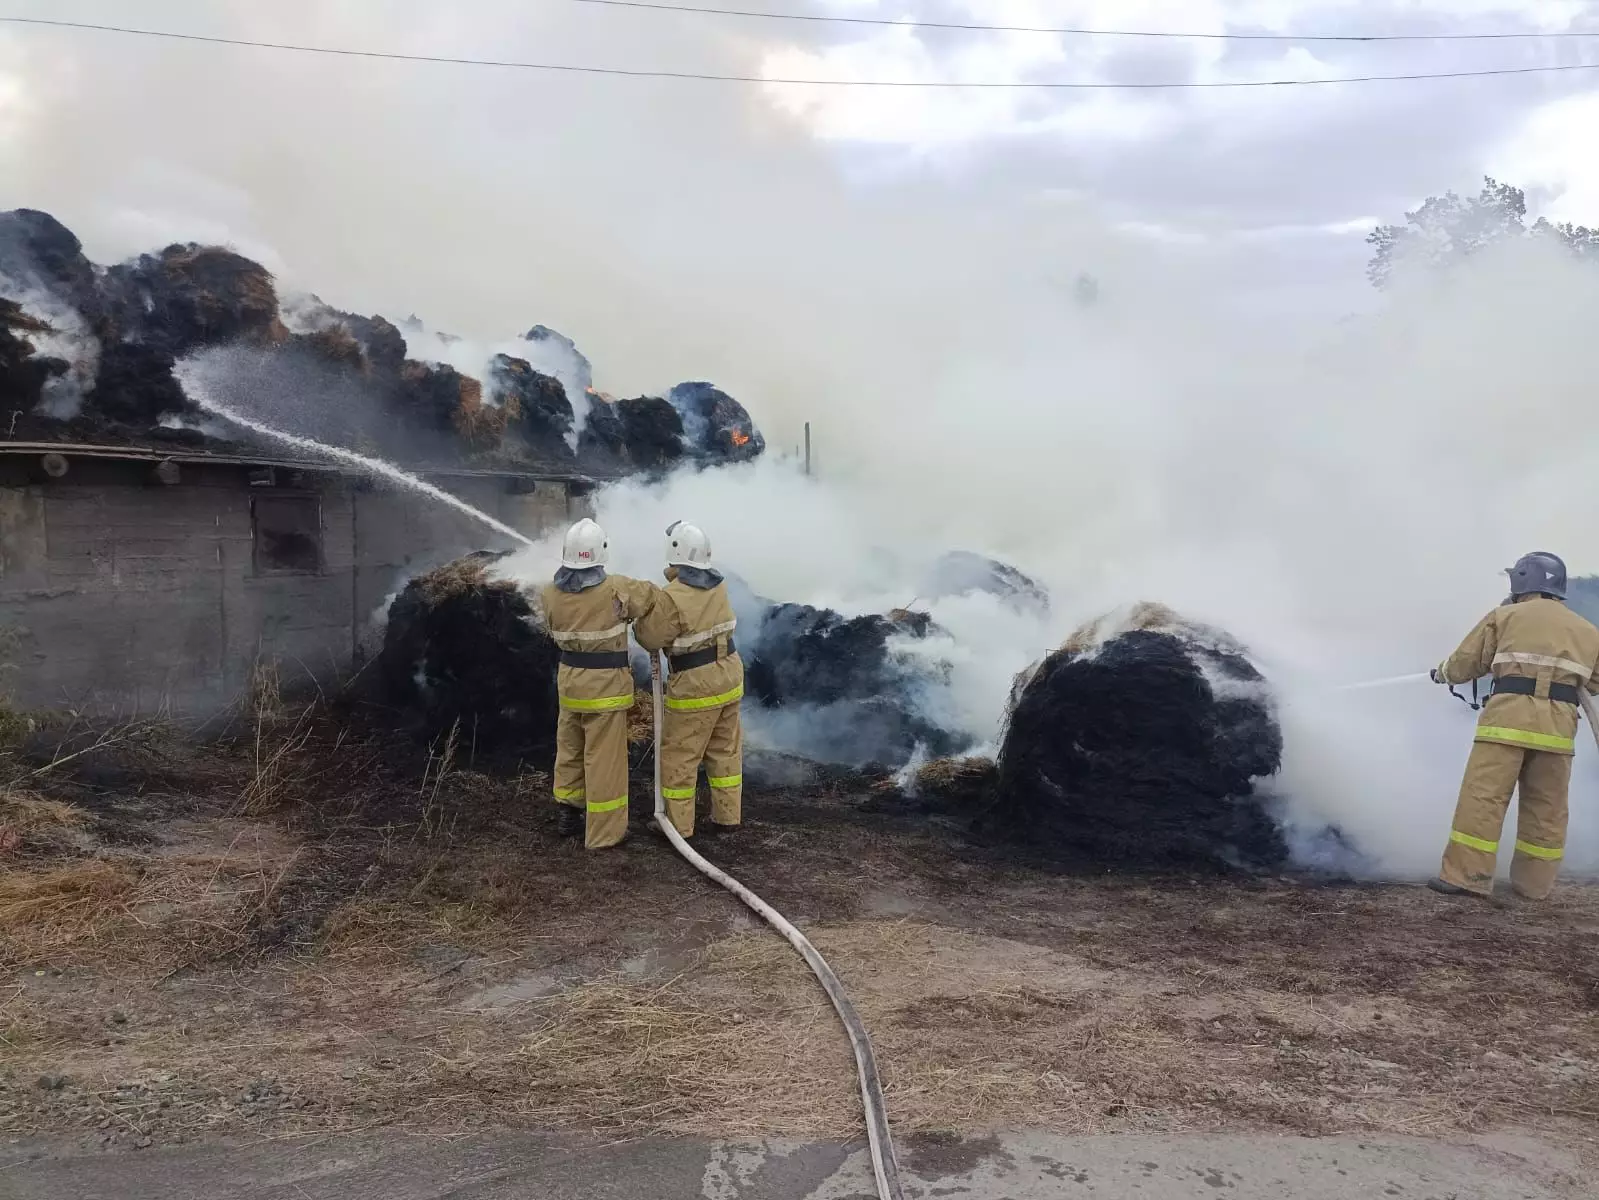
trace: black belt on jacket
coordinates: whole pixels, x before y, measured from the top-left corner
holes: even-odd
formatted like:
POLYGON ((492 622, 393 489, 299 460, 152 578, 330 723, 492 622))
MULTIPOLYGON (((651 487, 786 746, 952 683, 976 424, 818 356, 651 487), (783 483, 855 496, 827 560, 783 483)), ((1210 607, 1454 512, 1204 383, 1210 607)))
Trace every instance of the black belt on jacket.
MULTIPOLYGON (((1507 694, 1532 696, 1536 694, 1537 680, 1523 676, 1507 676, 1495 679, 1491 695, 1507 694)), ((1548 689, 1548 699, 1574 705, 1579 703, 1580 693, 1576 685, 1551 683, 1548 689)))
POLYGON ((581 669, 627 669, 632 665, 628 651, 593 652, 561 651, 560 664, 570 667, 581 669))
MULTIPOLYGON (((714 663, 722 657, 714 643, 702 649, 678 656, 668 656, 668 662, 673 673, 678 673, 714 663)), ((728 639, 726 655, 730 656, 737 651, 731 634, 728 639)))

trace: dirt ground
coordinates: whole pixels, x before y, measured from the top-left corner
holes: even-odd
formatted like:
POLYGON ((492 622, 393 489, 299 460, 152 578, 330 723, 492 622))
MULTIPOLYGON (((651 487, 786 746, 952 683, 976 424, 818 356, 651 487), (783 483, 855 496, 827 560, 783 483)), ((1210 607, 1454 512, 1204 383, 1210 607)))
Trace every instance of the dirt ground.
MULTIPOLYGON (((88 1144, 142 1147, 202 1136, 385 1128, 457 1135, 488 1128, 714 1136, 851 1137, 860 1128, 852 1062, 832 1011, 794 952, 643 828, 647 789, 636 789, 634 834, 621 849, 597 854, 556 838, 546 776, 533 768, 490 776, 306 716, 249 722, 199 745, 157 725, 74 735, 4 755, 0 809, 0 1133, 80 1133, 88 1144)), ((1599 1107, 1599 887, 1567 883, 1544 905, 1442 898, 1420 889, 1271 878, 1083 876, 1025 866, 916 815, 887 813, 862 787, 837 780, 749 793, 743 832, 703 850, 804 927, 838 971, 873 1033, 893 1123, 902 1133, 1024 1127, 1069 1134, 1210 1131, 1431 1136, 1525 1129, 1591 1153, 1599 1107)))

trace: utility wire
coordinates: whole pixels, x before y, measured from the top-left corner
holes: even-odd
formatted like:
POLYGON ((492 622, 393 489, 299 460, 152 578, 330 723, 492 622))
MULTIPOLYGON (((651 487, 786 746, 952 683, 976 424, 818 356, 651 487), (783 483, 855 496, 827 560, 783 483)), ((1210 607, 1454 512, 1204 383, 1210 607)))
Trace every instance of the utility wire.
POLYGON ((1599 70, 1599 62, 1439 72, 1364 75, 1311 79, 1215 80, 1125 82, 1111 81, 1012 81, 902 80, 791 78, 614 67, 402 53, 264 41, 38 18, 0 16, 0 24, 94 31, 196 43, 288 51, 339 57, 606 76, 775 85, 915 89, 1103 91, 1114 90, 1138 91, 1276 88, 1509 76, 1599 70))
POLYGON ((576 3, 619 8, 777 20, 981 32, 1003 32, 1162 39, 1293 42, 1341 42, 1345 43, 1521 40, 1599 37, 1599 31, 1413 33, 1409 34, 1319 34, 1228 32, 1190 32, 1005 25, 932 21, 894 18, 762 11, 635 0, 571 0, 576 3))

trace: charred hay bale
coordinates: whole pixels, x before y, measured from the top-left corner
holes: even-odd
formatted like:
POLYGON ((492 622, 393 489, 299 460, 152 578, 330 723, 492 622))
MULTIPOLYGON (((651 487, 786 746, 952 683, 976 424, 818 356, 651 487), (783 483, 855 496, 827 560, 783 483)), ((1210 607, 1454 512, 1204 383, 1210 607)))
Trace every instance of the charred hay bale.
POLYGON ((174 375, 175 358, 158 345, 135 341, 102 344, 92 401, 93 415, 108 421, 133 426, 154 426, 165 416, 198 413, 198 409, 184 392, 174 375))
POLYGON ((1262 868, 1283 864, 1289 851, 1281 828, 1254 793, 1254 781, 1277 772, 1284 747, 1270 690, 1242 646, 1219 632, 1189 623, 1159 606, 1141 606, 1126 617, 1088 625, 1020 680, 1001 750, 993 823, 1004 835, 1055 856, 1106 865, 1165 866, 1204 863, 1262 868))
POLYGON ((448 365, 407 360, 402 366, 395 397, 396 406, 402 415, 416 422, 418 426, 436 432, 452 432, 458 430, 464 405, 469 404, 469 397, 481 398, 481 384, 448 365))
POLYGON ((1018 569, 998 560, 966 551, 952 551, 938 559, 922 582, 920 594, 929 600, 976 593, 994 595, 1009 607, 1043 616, 1049 613, 1049 597, 1047 589, 1018 569))
POLYGON ((750 646, 745 651, 747 696, 772 716, 764 726, 781 749, 832 762, 902 767, 919 751, 943 757, 964 750, 971 739, 938 720, 932 697, 941 683, 937 669, 924 658, 896 653, 894 642, 898 638, 924 639, 936 630, 926 614, 902 612, 885 616, 872 614, 848 618, 834 611, 794 603, 768 607, 750 646))
POLYGON ((337 316, 343 329, 355 339, 361 349, 369 370, 375 374, 390 377, 398 375, 406 359, 407 345, 403 335, 395 325, 379 315, 369 316, 340 312, 337 316))
POLYGON ((579 439, 578 454, 594 453, 637 470, 658 471, 671 467, 682 459, 684 452, 683 422, 676 409, 667 401, 657 396, 612 400, 592 390, 586 393, 589 406, 587 421, 579 439))
POLYGON ((399 328, 381 316, 365 316, 333 308, 314 295, 299 297, 285 303, 284 316, 304 344, 324 352, 329 362, 359 368, 363 373, 392 380, 399 375, 407 356, 407 343, 399 328))
POLYGON ((102 309, 94 268, 84 254, 79 240, 70 230, 49 214, 35 210, 19 209, 0 213, 0 275, 19 287, 39 287, 74 309, 91 323, 98 320, 102 309))
POLYGON ((535 370, 527 361, 499 353, 491 362, 488 373, 489 395, 513 416, 512 432, 523 440, 548 450, 567 450, 566 439, 574 427, 574 411, 561 382, 554 377, 535 370))
POLYGON ((33 338, 51 332, 49 325, 26 314, 16 302, 0 297, 0 405, 29 412, 40 400, 49 381, 66 374, 70 365, 62 359, 37 354, 33 338))
POLYGON ((273 276, 262 266, 226 248, 189 244, 169 246, 158 254, 143 256, 107 270, 103 287, 112 320, 125 341, 141 342, 179 358, 199 348, 239 341, 276 345, 287 336, 281 323, 273 276))
POLYGON ((435 739, 457 729, 461 745, 474 744, 481 755, 506 756, 546 753, 552 743, 557 717, 556 674, 559 652, 535 617, 529 598, 514 582, 492 578, 489 567, 505 554, 479 551, 411 580, 391 604, 378 669, 387 701, 411 715, 419 731, 435 739))
POLYGON ((764 453, 765 441, 747 410, 734 398, 707 382, 683 382, 671 389, 667 398, 681 418, 688 452, 696 457, 721 462, 740 462, 752 460, 764 453))

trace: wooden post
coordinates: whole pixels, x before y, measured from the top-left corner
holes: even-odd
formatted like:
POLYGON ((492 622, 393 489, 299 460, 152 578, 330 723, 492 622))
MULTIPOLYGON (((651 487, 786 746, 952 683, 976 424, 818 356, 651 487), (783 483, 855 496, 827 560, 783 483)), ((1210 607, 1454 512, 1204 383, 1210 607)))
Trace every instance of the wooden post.
POLYGON ((811 475, 812 471, 811 430, 810 423, 806 422, 804 426, 804 469, 807 477, 811 475))

